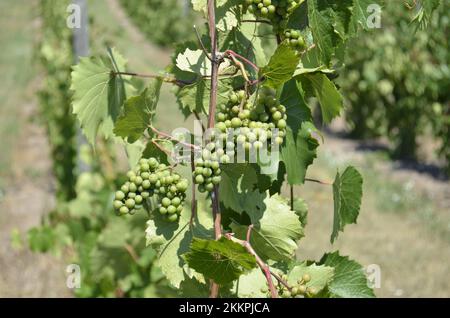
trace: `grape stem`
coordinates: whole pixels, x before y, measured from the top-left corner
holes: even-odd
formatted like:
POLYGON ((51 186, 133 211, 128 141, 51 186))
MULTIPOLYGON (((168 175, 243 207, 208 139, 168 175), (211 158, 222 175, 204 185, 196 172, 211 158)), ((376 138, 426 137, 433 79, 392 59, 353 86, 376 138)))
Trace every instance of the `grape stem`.
POLYGON ((170 140, 176 142, 185 146, 196 150, 199 150, 202 149, 198 146, 188 143, 181 141, 172 136, 171 135, 164 132, 160 131, 154 127, 150 125, 149 124, 149 128, 155 133, 160 136, 170 140))
POLYGON ((278 298, 278 293, 273 282, 272 277, 272 273, 268 264, 265 263, 259 256, 250 244, 251 232, 254 226, 250 224, 247 230, 246 240, 241 240, 234 237, 233 233, 229 233, 225 234, 225 237, 243 246, 249 253, 255 257, 256 262, 265 276, 272 298, 278 298))
POLYGON ((168 77, 160 75, 152 74, 145 74, 133 72, 116 72, 112 71, 111 74, 116 75, 125 75, 137 77, 148 78, 158 79, 164 82, 169 83, 175 84, 179 86, 183 86, 193 84, 192 82, 185 81, 177 79, 172 77, 168 77))
POLYGON ((315 179, 309 178, 305 178, 305 181, 317 183, 324 185, 332 185, 332 183, 331 182, 323 181, 315 179))
POLYGON ((272 271, 270 271, 271 275, 280 283, 284 286, 290 291, 292 290, 292 287, 276 273, 272 271))
POLYGON ((258 19, 253 20, 249 19, 244 19, 246 20, 241 20, 241 22, 246 23, 263 23, 270 24, 272 23, 268 20, 258 19))

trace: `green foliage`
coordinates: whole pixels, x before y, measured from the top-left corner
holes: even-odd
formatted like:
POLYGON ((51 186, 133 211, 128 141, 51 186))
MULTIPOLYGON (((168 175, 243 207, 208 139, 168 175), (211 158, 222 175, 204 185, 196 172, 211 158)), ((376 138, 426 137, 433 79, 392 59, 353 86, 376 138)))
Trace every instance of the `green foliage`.
POLYGON ((334 242, 338 235, 339 231, 342 231, 347 224, 356 223, 360 208, 362 193, 362 186, 363 180, 361 174, 353 167, 349 165, 342 174, 337 173, 333 186, 334 210, 334 214, 333 231, 331 237, 331 242, 334 242))
POLYGON ((218 240, 207 240, 195 238, 192 240, 188 253, 184 254, 184 257, 190 267, 203 274, 206 278, 210 278, 220 285, 224 285, 232 282, 238 278, 245 270, 249 270, 256 267, 255 257, 249 254, 243 246, 223 237, 218 240))
MULTIPOLYGON (((314 127, 308 102, 314 97, 320 103, 324 119, 328 123, 341 112, 342 98, 332 80, 336 71, 332 66, 347 42, 365 22, 365 2, 356 0, 339 2, 278 0, 274 13, 269 0, 247 1, 221 1, 216 1, 216 17, 220 51, 217 90, 217 108, 210 105, 212 65, 206 54, 191 42, 178 46, 163 82, 177 85, 175 93, 182 112, 186 117, 194 113, 198 118, 211 114, 209 128, 216 128, 212 140, 206 140, 200 156, 195 145, 188 145, 189 155, 186 162, 172 162, 167 155, 177 143, 177 138, 151 128, 152 121, 162 114, 157 107, 160 82, 141 92, 133 91, 128 78, 117 73, 125 70, 125 60, 116 51, 107 58, 94 57, 82 60, 74 69, 72 80, 75 113, 91 143, 95 142, 98 130, 104 138, 116 136, 129 147, 137 143, 144 154, 137 168, 127 174, 128 181, 115 183, 115 198, 111 194, 111 186, 105 182, 107 198, 122 215, 120 219, 99 224, 97 219, 86 215, 86 222, 96 223, 96 230, 92 235, 77 234, 77 239, 84 238, 87 242, 78 254, 89 262, 87 279, 98 282, 102 295, 110 295, 116 286, 128 296, 145 294, 148 290, 144 285, 153 282, 156 276, 136 276, 136 269, 129 262, 130 255, 140 269, 159 268, 162 276, 185 297, 205 296, 211 279, 220 286, 220 295, 245 297, 278 294, 282 297, 311 297, 370 296, 372 292, 364 283, 365 277, 360 265, 336 254, 327 254, 320 263, 296 260, 295 253, 306 226, 307 204, 300 198, 284 199, 282 188, 284 181, 292 185, 305 184, 308 168, 316 157, 320 132, 314 127), (228 162, 235 157, 234 148, 240 143, 248 156, 252 149, 260 149, 262 135, 265 141, 271 140, 269 149, 278 156, 269 164, 279 168, 267 174, 260 155, 253 163, 247 155, 243 162, 228 162), (263 48, 261 40, 256 40, 259 24, 249 31, 243 18, 259 18, 266 15, 273 27, 274 50, 263 48), (191 205, 184 204, 184 195, 175 209, 177 173, 173 171, 183 164, 191 168, 193 186, 186 199, 191 205), (293 49, 291 41, 301 37, 305 40, 304 50, 293 49), (266 286, 272 274, 276 277, 275 286, 270 292, 266 286), (281 40, 280 35, 286 34, 289 25, 289 42, 281 40), (169 161, 170 166, 163 165, 150 156, 169 161), (177 218, 167 222, 167 213, 176 213, 177 218), (224 146, 219 142, 227 140, 227 132, 234 138, 224 146), (145 235, 139 232, 146 219, 145 235), (137 215, 129 219, 127 214, 131 211, 137 215), (167 174, 155 169, 162 166, 167 174), (228 155, 228 148, 232 148, 233 154, 228 155), (299 31, 292 36, 292 28, 299 31), (148 247, 142 248, 143 239, 148 247)), ((362 177, 356 169, 349 167, 342 174, 338 173, 333 188, 335 211, 332 242, 347 223, 355 223, 359 212, 362 193, 362 177)), ((194 10, 206 14, 206 0, 192 0, 194 10)), ((44 235, 36 244, 46 247, 53 237, 44 235)), ((210 46, 207 34, 202 34, 206 47, 210 46)))
POLYGON ((121 0, 120 2, 132 20, 146 36, 151 41, 164 47, 172 47, 176 43, 182 41, 195 39, 195 33, 193 33, 193 26, 198 16, 192 12, 189 7, 184 7, 184 1, 172 0, 121 0))
POLYGON ((46 127, 52 153, 53 163, 53 170, 57 183, 56 188, 58 201, 70 200, 75 196, 74 189, 76 178, 75 166, 76 162, 76 132, 75 117, 71 115, 71 94, 69 90, 70 82, 70 66, 73 61, 73 57, 71 39, 72 35, 71 30, 66 27, 64 15, 69 1, 42 0, 40 9, 42 13, 42 39, 39 45, 37 54, 45 74, 43 86, 39 93, 40 111, 42 120, 46 127))
POLYGON ((358 137, 367 138, 386 135, 393 143, 394 155, 408 158, 415 157, 416 153, 418 137, 429 136, 437 140, 440 145, 438 155, 450 162, 449 134, 450 124, 450 109, 449 96, 450 75, 448 68, 449 55, 448 50, 448 37, 449 23, 448 19, 449 3, 445 1, 432 13, 438 1, 420 1, 422 5, 417 14, 427 16, 428 25, 426 29, 414 30, 410 23, 414 8, 410 13, 402 2, 389 1, 383 10, 382 29, 374 29, 369 36, 360 37, 351 42, 352 49, 347 52, 346 64, 339 83, 347 100, 346 118, 351 128, 351 135, 358 137))
POLYGON ((368 287, 367 280, 362 266, 356 262, 346 257, 342 256, 337 252, 325 254, 322 258, 320 263, 326 266, 334 267, 335 273, 330 284, 328 284, 328 288, 329 296, 335 298, 362 298, 375 297, 372 289, 368 287))

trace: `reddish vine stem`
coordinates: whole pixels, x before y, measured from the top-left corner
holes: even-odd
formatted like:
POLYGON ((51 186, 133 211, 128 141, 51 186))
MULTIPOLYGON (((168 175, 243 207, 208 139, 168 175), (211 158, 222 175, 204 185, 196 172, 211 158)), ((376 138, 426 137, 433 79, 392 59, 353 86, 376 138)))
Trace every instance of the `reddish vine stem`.
POLYGON ((188 147, 192 149, 200 149, 198 146, 188 143, 181 141, 172 136, 171 135, 164 132, 160 131, 152 126, 149 126, 150 129, 158 135, 165 138, 183 145, 188 147))
POLYGON ((278 293, 274 284, 272 280, 272 273, 268 264, 263 261, 252 247, 250 242, 251 232, 253 228, 253 225, 250 225, 247 230, 246 240, 241 240, 234 237, 230 233, 225 235, 227 238, 243 246, 247 251, 247 252, 255 257, 256 262, 265 276, 268 286, 272 298, 278 298, 278 293))
POLYGON ((231 50, 226 50, 225 53, 226 55, 233 56, 243 61, 252 67, 257 71, 259 71, 259 67, 255 64, 246 58, 239 54, 231 50))
MULTIPOLYGON (((218 78, 218 72, 221 61, 217 55, 218 48, 217 41, 216 27, 215 8, 216 5, 215 0, 207 0, 208 12, 209 33, 211 45, 211 85, 210 100, 208 122, 208 128, 213 128, 215 123, 215 116, 217 104, 218 78)), ((222 236, 221 219, 221 214, 219 205, 218 186, 215 186, 212 195, 212 204, 215 238, 218 239, 222 236)), ((219 285, 213 282, 211 283, 210 296, 212 298, 217 298, 219 293, 219 285)))
POLYGON ((272 271, 270 271, 271 275, 280 283, 284 286, 290 291, 291 291, 292 287, 285 281, 276 273, 272 271))
POLYGON ((332 183, 330 182, 323 181, 315 179, 309 178, 305 178, 305 181, 317 183, 324 185, 332 185, 332 183))

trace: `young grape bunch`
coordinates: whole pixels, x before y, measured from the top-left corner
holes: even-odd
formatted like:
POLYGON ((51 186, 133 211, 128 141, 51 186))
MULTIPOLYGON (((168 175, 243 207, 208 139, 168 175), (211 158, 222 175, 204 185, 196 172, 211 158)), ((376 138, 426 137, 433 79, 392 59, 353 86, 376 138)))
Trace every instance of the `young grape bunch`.
POLYGON ((176 222, 181 214, 186 195, 188 184, 187 180, 182 178, 178 173, 172 171, 164 164, 160 163, 154 158, 147 159, 143 158, 134 170, 130 170, 127 174, 128 179, 115 194, 114 207, 119 214, 134 214, 136 210, 140 209, 144 201, 152 196, 157 195, 158 201, 157 211, 169 222, 176 222))
POLYGON ((297 51, 302 52, 306 49, 306 44, 304 39, 299 30, 288 29, 286 30, 285 30, 283 34, 283 38, 293 49, 297 51))
POLYGON ((286 108, 277 100, 275 90, 263 86, 258 93, 255 105, 247 99, 244 91, 231 92, 228 103, 220 106, 221 111, 217 115, 217 122, 216 127, 220 130, 223 135, 219 138, 222 142, 222 149, 226 149, 226 154, 231 157, 235 154, 234 150, 238 147, 242 147, 247 151, 254 149, 261 149, 266 143, 269 149, 272 142, 280 145, 283 143, 287 124, 286 108), (225 143, 223 139, 227 137, 228 129, 233 129, 233 139, 228 138, 225 143))
MULTIPOLYGON (((306 284, 311 281, 311 276, 308 274, 304 274, 297 282, 295 285, 288 287, 280 283, 278 284, 277 289, 279 296, 283 298, 312 297, 318 293, 314 287, 307 287, 306 284)), ((260 291, 267 295, 267 297, 271 297, 270 291, 266 288, 264 288, 260 291)), ((281 275, 281 279, 285 282, 289 281, 287 275, 281 275)))
POLYGON ((281 29, 281 24, 286 21, 287 16, 300 2, 300 0, 245 0, 247 7, 249 12, 254 14, 258 17, 268 19, 272 24, 275 32, 281 29))
POLYGON ((198 189, 201 193, 206 192, 213 192, 214 186, 219 184, 221 180, 221 175, 220 162, 229 162, 227 155, 223 154, 219 157, 218 153, 214 150, 215 144, 210 142, 202 152, 202 157, 195 160, 194 162, 195 166, 194 175, 194 182, 198 185, 198 189))

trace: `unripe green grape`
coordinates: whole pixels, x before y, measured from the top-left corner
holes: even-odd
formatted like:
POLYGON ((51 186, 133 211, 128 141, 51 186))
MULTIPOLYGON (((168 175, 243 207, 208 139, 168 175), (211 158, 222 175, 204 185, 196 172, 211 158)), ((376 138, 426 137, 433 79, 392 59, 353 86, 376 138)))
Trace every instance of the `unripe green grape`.
POLYGON ((204 168, 202 172, 202 173, 204 177, 208 177, 212 175, 213 172, 212 169, 208 168, 204 168))
POLYGON ((130 179, 134 177, 136 177, 136 175, 134 171, 128 171, 127 173, 127 177, 130 179))
POLYGON ((117 191, 115 194, 115 199, 118 200, 123 200, 125 197, 125 193, 121 191, 117 191))
POLYGON ((210 192, 213 191, 214 187, 215 186, 211 183, 207 183, 205 187, 206 191, 210 192))
POLYGON ((309 282, 311 280, 311 276, 308 274, 304 274, 302 278, 305 283, 309 282))
POLYGON ((263 6, 260 10, 262 16, 266 16, 270 13, 269 12, 268 8, 264 7, 263 6))
POLYGON ((117 210, 118 210, 123 206, 123 202, 119 200, 115 200, 113 203, 114 208, 117 210))
POLYGON ((154 168, 158 165, 158 161, 154 158, 149 158, 148 163, 150 167, 154 168))
POLYGON ((185 180, 178 182, 176 186, 177 190, 183 192, 187 190, 188 184, 186 180, 185 180))
POLYGON ((227 116, 223 113, 218 113, 217 116, 217 120, 221 122, 225 121, 227 118, 227 116))
POLYGON ((125 203, 126 207, 130 209, 134 208, 135 204, 135 200, 134 200, 130 198, 126 200, 125 203))
POLYGON ((239 100, 241 100, 245 98, 245 94, 246 95, 244 90, 241 90, 237 93, 238 95, 239 100))
POLYGON ((233 93, 230 97, 230 101, 234 104, 238 103, 238 97, 237 95, 233 93))
POLYGON ((177 208, 177 213, 181 213, 183 209, 183 205, 179 205, 177 208))
POLYGON ((268 9, 269 14, 274 14, 276 11, 276 7, 274 5, 270 5, 269 4, 268 9))
POLYGON ((237 128, 241 127, 242 123, 241 119, 237 117, 234 117, 231 121, 231 125, 233 128, 237 128))
POLYGON ((119 211, 121 215, 122 214, 127 214, 129 213, 129 209, 125 206, 122 206, 119 211))
POLYGON ((141 175, 142 179, 147 180, 149 179, 150 173, 148 172, 145 172, 141 173, 141 175))
POLYGON ((146 191, 145 191, 141 193, 142 198, 144 198, 145 199, 150 197, 150 192, 146 191))
POLYGON ((143 200, 143 197, 140 195, 136 195, 136 197, 134 199, 136 204, 141 204, 143 200))
POLYGON ((167 219, 169 222, 176 222, 178 219, 178 215, 176 214, 172 214, 168 216, 167 219))
POLYGON ((270 5, 272 1, 270 0, 263 0, 264 7, 265 5, 266 7, 270 5))
POLYGON ((167 208, 162 206, 160 207, 159 208, 159 213, 163 215, 167 214, 167 208))
POLYGON ((297 288, 299 296, 300 295, 304 295, 306 293, 307 289, 308 288, 304 285, 299 285, 297 288))
POLYGON ((195 176, 195 183, 198 184, 202 184, 204 181, 204 179, 202 175, 199 175, 195 176))
POLYGON ((277 110, 278 111, 276 111, 272 114, 272 118, 276 121, 277 121, 281 120, 283 116, 281 112, 277 110))
POLYGON ((125 184, 121 186, 121 191, 125 193, 129 192, 129 182, 125 183, 125 184))
POLYGON ((175 206, 171 205, 170 204, 167 208, 167 210, 168 214, 172 214, 176 213, 177 209, 175 206))
POLYGON ((176 207, 178 207, 181 203, 181 199, 179 197, 175 197, 171 200, 171 204, 176 207))
POLYGON ((215 127, 220 130, 220 131, 225 132, 227 128, 226 124, 223 122, 218 122, 215 127))
POLYGON ((171 204, 171 200, 165 197, 165 199, 164 197, 161 201, 162 206, 167 207, 171 204))
POLYGON ((291 290, 291 295, 295 297, 295 296, 299 295, 299 291, 297 287, 293 287, 291 290))
POLYGON ((150 170, 150 165, 147 163, 143 164, 141 164, 140 169, 145 172, 150 170))
POLYGON ((142 184, 143 180, 141 176, 136 176, 134 183, 139 186, 140 185, 142 184))
POLYGON ((135 183, 130 183, 129 187, 129 191, 131 192, 135 192, 137 191, 137 187, 135 183))
POLYGON ((129 192, 127 195, 128 198, 134 199, 135 198, 137 194, 134 192, 129 192))
POLYGON ((280 129, 282 129, 286 128, 286 124, 287 125, 285 120, 284 119, 280 119, 277 123, 277 127, 280 129))
POLYGON ((149 189, 151 186, 151 184, 149 180, 144 180, 142 184, 142 187, 145 189, 149 189))
POLYGON ((212 177, 212 181, 211 179, 212 184, 217 185, 220 183, 221 179, 221 177, 219 176, 216 176, 212 177))

